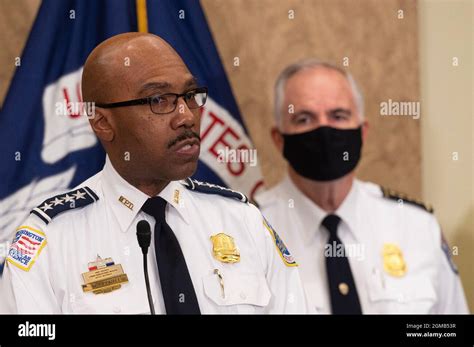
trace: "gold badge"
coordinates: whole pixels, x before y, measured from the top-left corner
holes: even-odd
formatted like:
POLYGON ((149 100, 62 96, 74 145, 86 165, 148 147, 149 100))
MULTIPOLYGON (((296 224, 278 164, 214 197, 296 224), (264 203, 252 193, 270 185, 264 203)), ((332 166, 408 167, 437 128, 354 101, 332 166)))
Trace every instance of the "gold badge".
POLYGON ((384 270, 389 274, 396 277, 400 277, 404 275, 407 271, 406 264, 404 260, 402 252, 399 247, 395 244, 384 244, 383 250, 383 254, 384 270))
POLYGON ((98 256, 96 261, 88 263, 89 272, 83 273, 82 276, 85 283, 82 286, 83 291, 87 292, 91 291, 95 294, 107 293, 121 288, 121 284, 127 283, 128 279, 127 275, 123 271, 121 264, 115 264, 112 258, 103 259, 98 256))
POLYGON ((218 260, 225 263, 235 263, 240 261, 240 254, 239 250, 235 247, 234 239, 230 236, 223 233, 220 233, 210 237, 213 244, 213 256, 218 260))

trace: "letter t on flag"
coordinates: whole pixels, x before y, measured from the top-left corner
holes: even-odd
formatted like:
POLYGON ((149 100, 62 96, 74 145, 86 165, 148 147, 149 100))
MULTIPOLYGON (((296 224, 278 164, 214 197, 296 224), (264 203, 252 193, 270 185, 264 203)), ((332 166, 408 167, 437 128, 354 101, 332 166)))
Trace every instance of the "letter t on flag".
POLYGON ((201 124, 201 150, 199 168, 193 177, 200 180, 222 185, 241 191, 252 199, 258 190, 263 188, 263 182, 259 166, 240 159, 251 157, 249 155, 219 156, 229 150, 240 151, 247 151, 254 148, 241 117, 207 22, 199 1, 153 1, 147 0, 146 5, 148 31, 155 34, 166 40, 180 55, 192 73, 198 78, 198 82, 209 87, 209 97, 202 111, 201 124))

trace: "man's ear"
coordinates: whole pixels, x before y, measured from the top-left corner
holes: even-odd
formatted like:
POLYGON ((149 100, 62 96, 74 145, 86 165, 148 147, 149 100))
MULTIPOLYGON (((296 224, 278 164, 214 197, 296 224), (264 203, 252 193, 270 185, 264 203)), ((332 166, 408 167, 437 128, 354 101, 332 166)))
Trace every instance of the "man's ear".
POLYGON ((110 142, 114 139, 115 135, 114 129, 110 121, 111 119, 111 114, 108 110, 100 109, 95 109, 95 114, 89 117, 89 121, 94 132, 98 136, 101 141, 106 142, 110 142))
POLYGON ((271 130, 271 133, 272 139, 275 145, 281 154, 283 153, 284 140, 282 135, 278 128, 275 126, 273 126, 271 130))

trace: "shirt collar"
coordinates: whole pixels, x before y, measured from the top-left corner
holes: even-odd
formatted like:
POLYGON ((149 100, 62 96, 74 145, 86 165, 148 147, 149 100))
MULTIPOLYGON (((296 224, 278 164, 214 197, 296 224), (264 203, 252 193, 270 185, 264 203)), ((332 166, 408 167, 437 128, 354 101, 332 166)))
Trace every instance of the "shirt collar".
MULTIPOLYGON (((102 173, 103 189, 105 200, 111 206, 112 210, 120 225, 122 231, 127 231, 149 196, 138 189, 129 183, 122 177, 118 173, 113 166, 108 156, 102 173)), ((184 206, 180 201, 184 188, 179 182, 172 181, 157 195, 164 199, 172 206, 176 209, 185 222, 189 224, 188 214, 184 206)))
POLYGON ((353 235, 357 238, 358 223, 358 219, 360 215, 358 211, 360 205, 359 200, 360 184, 358 180, 354 179, 350 190, 348 194, 342 203, 339 207, 334 213, 340 217, 342 221, 346 224, 353 235))
POLYGON ((190 198, 185 194, 189 194, 186 188, 178 181, 171 181, 158 195, 168 202, 168 204, 174 208, 178 213, 178 214, 183 220, 186 224, 190 224, 189 212, 187 208, 190 208, 190 198))
POLYGON ((288 195, 286 199, 293 201, 293 210, 303 222, 303 226, 315 226, 315 228, 309 228, 304 231, 307 237, 311 237, 318 228, 322 221, 326 215, 326 212, 317 205, 311 200, 296 186, 288 175, 284 179, 282 183, 288 195))
MULTIPOLYGON (((282 183, 288 193, 288 199, 294 199, 294 211, 299 214, 303 220, 303 225, 315 225, 317 231, 323 220, 329 213, 328 213, 322 209, 306 196, 304 194, 292 181, 288 174, 284 179, 282 183)), ((358 207, 358 199, 360 187, 359 181, 355 179, 348 194, 340 206, 334 213, 340 217, 342 221, 348 226, 353 235, 357 238, 355 231, 357 230, 358 215, 357 211, 358 207)), ((309 234, 315 233, 314 229, 308 230, 309 234)))

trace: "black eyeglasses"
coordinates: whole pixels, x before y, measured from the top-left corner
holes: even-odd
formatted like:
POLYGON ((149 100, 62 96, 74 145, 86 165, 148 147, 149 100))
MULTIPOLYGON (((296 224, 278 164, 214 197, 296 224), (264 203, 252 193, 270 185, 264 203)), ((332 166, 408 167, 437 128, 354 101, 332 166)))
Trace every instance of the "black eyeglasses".
POLYGON ((149 104, 152 112, 156 114, 168 114, 176 110, 178 98, 183 97, 189 109, 196 109, 203 106, 207 99, 208 91, 207 87, 200 87, 188 91, 182 94, 168 93, 160 95, 156 95, 144 98, 120 102, 104 104, 96 104, 97 107, 106 108, 112 108, 129 106, 149 104))

